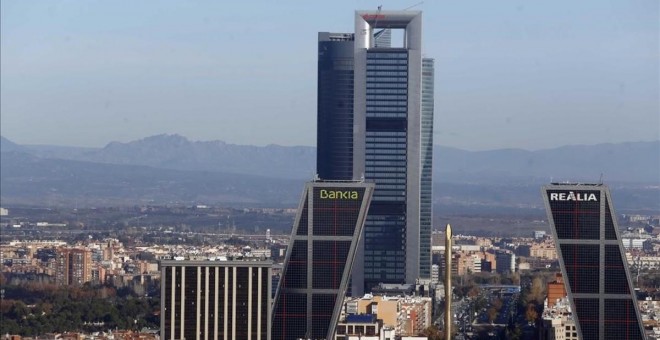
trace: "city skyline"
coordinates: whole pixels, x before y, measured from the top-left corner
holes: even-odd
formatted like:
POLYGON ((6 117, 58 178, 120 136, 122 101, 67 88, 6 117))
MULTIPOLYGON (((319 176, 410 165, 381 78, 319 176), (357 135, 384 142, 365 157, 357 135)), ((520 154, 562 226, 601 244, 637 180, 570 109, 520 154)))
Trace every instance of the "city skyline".
MULTIPOLYGON (((20 144, 47 144, 81 146, 101 146, 113 141, 125 142, 163 133, 178 133, 195 140, 219 140, 239 144, 314 145, 316 55, 313 46, 318 30, 341 31, 352 23, 343 14, 358 9, 376 10, 378 3, 338 3, 328 7, 315 4, 227 4, 163 2, 156 10, 152 6, 114 2, 79 5, 71 2, 33 3, 2 1, 1 102, 2 135, 20 144), (249 100, 256 93, 260 100, 249 100)), ((590 144, 659 139, 658 121, 657 2, 649 0, 631 3, 606 3, 598 2, 531 4, 521 2, 462 4, 423 3, 411 9, 425 11, 425 51, 436 59, 436 98, 444 104, 436 116, 435 143, 471 150, 506 148, 540 149, 569 144, 590 144), (566 126, 570 127, 560 136, 540 126, 566 126), (578 128, 588 124, 589 132, 578 128)), ((382 10, 396 10, 401 8, 384 6, 382 10)))

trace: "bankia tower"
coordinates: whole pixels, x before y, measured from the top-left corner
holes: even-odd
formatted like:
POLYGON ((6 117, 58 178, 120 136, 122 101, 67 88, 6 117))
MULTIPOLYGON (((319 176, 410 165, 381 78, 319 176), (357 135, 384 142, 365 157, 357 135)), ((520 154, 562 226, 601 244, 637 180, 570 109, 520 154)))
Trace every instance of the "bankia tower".
POLYGON ((413 283, 419 278, 430 278, 431 262, 432 183, 433 107, 433 59, 422 57, 422 13, 418 11, 356 11, 354 33, 319 33, 317 171, 320 178, 329 180, 362 179, 376 184, 374 194, 354 270, 352 292, 356 296, 381 283, 413 283), (395 43, 393 31, 403 38, 400 44, 395 43))
POLYGON ((643 339, 643 330, 623 247, 621 241, 609 190, 606 186, 599 184, 590 185, 580 184, 554 184, 543 187, 542 192, 550 224, 558 251, 562 272, 566 282, 566 289, 570 298, 580 338, 584 340, 599 339, 643 339))
POLYGON ((332 338, 340 313, 351 272, 359 239, 373 192, 374 185, 369 183, 355 182, 329 182, 317 181, 306 184, 294 224, 291 237, 273 307, 272 339, 309 339, 332 338))

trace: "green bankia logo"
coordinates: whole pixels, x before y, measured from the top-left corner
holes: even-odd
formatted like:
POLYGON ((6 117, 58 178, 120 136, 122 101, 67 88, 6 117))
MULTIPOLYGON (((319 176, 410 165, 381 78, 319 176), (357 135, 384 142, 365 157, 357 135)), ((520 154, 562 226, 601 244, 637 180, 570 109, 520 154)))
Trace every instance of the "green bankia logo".
POLYGON ((333 190, 321 189, 319 194, 321 199, 342 200, 358 200, 358 191, 333 190))

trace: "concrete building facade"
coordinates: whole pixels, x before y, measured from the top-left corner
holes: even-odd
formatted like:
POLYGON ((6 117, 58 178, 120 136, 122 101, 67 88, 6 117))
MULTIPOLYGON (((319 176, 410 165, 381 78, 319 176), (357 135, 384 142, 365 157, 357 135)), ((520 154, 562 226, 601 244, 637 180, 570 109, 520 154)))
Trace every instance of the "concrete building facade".
POLYGON ((210 261, 166 260, 161 262, 161 326, 160 335, 162 340, 188 339, 197 340, 223 340, 236 339, 269 340, 271 329, 271 261, 210 261))

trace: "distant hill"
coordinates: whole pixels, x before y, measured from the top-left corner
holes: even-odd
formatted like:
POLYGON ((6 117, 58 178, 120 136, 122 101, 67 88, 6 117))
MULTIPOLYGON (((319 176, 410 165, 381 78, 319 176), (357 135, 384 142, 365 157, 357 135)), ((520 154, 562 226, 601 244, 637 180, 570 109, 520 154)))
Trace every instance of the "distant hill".
MULTIPOLYGON (((159 204, 204 203, 296 206, 303 183, 314 177, 316 148, 302 146, 290 147, 271 145, 263 147, 229 144, 219 141, 195 142, 178 135, 158 135, 127 143, 113 142, 102 148, 83 148, 42 145, 18 145, 2 137, 0 160, 0 194, 3 203, 57 205, 71 203, 93 205, 136 204, 145 203, 159 204)), ((473 152, 436 145, 434 152, 434 205, 439 213, 454 211, 500 213, 528 209, 536 215, 541 208, 539 186, 554 181, 598 182, 601 178, 611 186, 618 206, 633 209, 660 209, 660 141, 582 146, 569 146, 553 149, 534 151, 510 149, 473 152)))
POLYGON ((22 151, 25 149, 24 148, 17 144, 11 141, 4 137, 0 136, 0 152, 9 152, 22 151))
POLYGON ((83 147, 57 146, 53 145, 20 145, 22 151, 29 153, 40 158, 63 159, 73 160, 80 159, 85 159, 84 154, 95 152, 99 148, 83 147))
MULTIPOLYGON (((636 183, 660 183, 660 141, 611 144, 565 146, 553 149, 530 151, 518 149, 505 149, 486 151, 469 151, 435 145, 434 154, 434 175, 436 180, 452 182, 484 182, 529 179, 540 179, 546 182, 555 181, 598 181, 602 174, 603 180, 636 183)), ((14 147, 22 148, 27 152, 43 158, 57 158, 100 163, 148 166, 165 169, 214 171, 289 179, 311 179, 315 173, 316 151, 314 147, 269 145, 264 147, 230 144, 220 141, 191 141, 182 136, 162 134, 127 143, 113 142, 102 148, 81 148, 46 146, 42 145, 19 146, 7 140, 14 147)))
POLYGON ((55 159, 44 159, 22 152, 3 152, 0 164, 0 192, 3 204, 39 205, 50 206, 120 206, 142 204, 161 205, 165 204, 188 205, 199 203, 225 204, 229 205, 270 206, 277 205, 286 207, 295 206, 304 183, 296 180, 273 179, 254 176, 202 171, 186 171, 154 168, 145 166, 108 164, 55 159))
POLYGON ((166 169, 214 171, 281 178, 311 179, 314 175, 316 151, 314 147, 287 147, 275 145, 269 145, 264 147, 228 144, 221 141, 191 141, 179 135, 167 135, 163 134, 149 137, 139 140, 126 143, 112 142, 100 149, 87 149, 45 146, 29 146, 30 153, 46 156, 54 156, 65 159, 101 163, 131 165, 142 165, 166 169))
POLYGON ((473 152, 445 147, 436 147, 434 155, 434 174, 439 180, 456 181, 471 181, 521 179, 541 179, 546 182, 555 181, 575 181, 598 182, 602 176, 603 180, 636 183, 660 183, 660 141, 611 144, 563 146, 559 148, 535 151, 512 149, 473 152))

